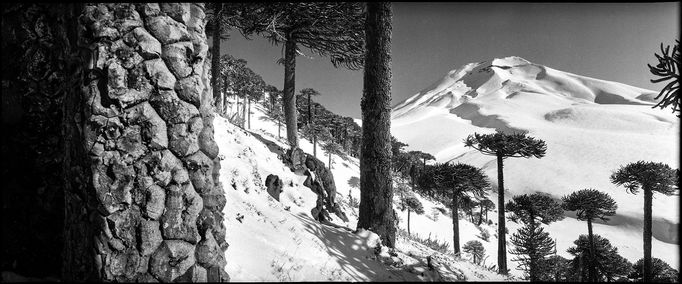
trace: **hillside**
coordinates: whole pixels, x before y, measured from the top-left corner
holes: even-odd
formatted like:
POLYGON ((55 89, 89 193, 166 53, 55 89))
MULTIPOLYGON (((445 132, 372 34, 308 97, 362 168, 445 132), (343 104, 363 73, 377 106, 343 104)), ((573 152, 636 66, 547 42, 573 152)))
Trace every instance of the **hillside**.
MULTIPOLYGON (((337 191, 337 199, 349 218, 348 223, 334 218, 334 225, 324 225, 312 219, 310 211, 315 205, 316 196, 311 190, 303 185, 304 175, 293 172, 277 157, 285 147, 285 138, 277 138, 277 124, 264 114, 264 109, 259 103, 252 107, 252 129, 246 130, 236 127, 220 116, 215 118, 215 137, 220 149, 221 164, 220 178, 226 193, 227 204, 224 211, 228 242, 230 246, 226 252, 227 264, 226 269, 233 281, 403 281, 507 280, 494 272, 461 259, 455 259, 450 255, 435 251, 420 243, 401 236, 397 238, 397 255, 390 256, 385 247, 378 256, 373 253, 379 238, 376 234, 366 231, 354 233, 357 220, 357 209, 350 200, 349 196, 357 202, 360 194, 357 182, 359 175, 359 161, 354 158, 333 156, 333 173, 337 191), (264 180, 270 174, 278 175, 284 183, 279 203, 266 192, 264 180), (427 256, 432 256, 437 263, 436 270, 428 270, 427 256)), ((439 215, 434 207, 440 206, 420 197, 428 214, 420 216, 411 215, 412 234, 418 233, 424 240, 433 231, 433 238, 452 240, 451 219, 439 215)), ((480 231, 465 220, 462 224, 462 242, 476 238, 480 231)), ((300 143, 303 150, 312 154, 312 144, 303 138, 300 143)), ((407 212, 399 212, 400 227, 406 229, 407 212)), ((318 158, 326 163, 327 159, 326 153, 318 148, 318 158)), ((493 237, 489 243, 483 242, 487 250, 492 250, 493 237)))
MULTIPOLYGON (((590 78, 557 70, 516 57, 509 57, 465 65, 450 72, 440 80, 394 107, 392 115, 392 135, 409 145, 408 150, 418 150, 430 153, 440 162, 457 161, 481 167, 496 185, 497 171, 494 157, 483 155, 473 149, 464 147, 463 141, 470 133, 492 133, 496 129, 506 131, 522 131, 547 142, 547 155, 541 159, 510 158, 505 160, 505 194, 508 201, 513 195, 545 191, 557 198, 583 188, 594 188, 610 194, 618 204, 617 215, 607 222, 595 224, 594 232, 605 237, 618 247, 620 254, 633 262, 642 257, 642 236, 643 196, 626 194, 624 187, 618 188, 609 181, 610 174, 620 166, 640 160, 662 162, 679 169, 679 119, 668 110, 652 109, 655 92, 619 83, 590 78)), ((653 256, 664 260, 674 267, 679 267, 678 240, 679 210, 679 196, 667 196, 655 195, 653 203, 653 256)), ((548 227, 550 233, 557 241, 558 254, 568 257, 566 250, 580 234, 586 234, 586 224, 569 213, 567 218, 548 227)), ((518 226, 512 223, 508 232, 513 233, 518 226)), ((495 259, 494 249, 490 258, 495 259)))

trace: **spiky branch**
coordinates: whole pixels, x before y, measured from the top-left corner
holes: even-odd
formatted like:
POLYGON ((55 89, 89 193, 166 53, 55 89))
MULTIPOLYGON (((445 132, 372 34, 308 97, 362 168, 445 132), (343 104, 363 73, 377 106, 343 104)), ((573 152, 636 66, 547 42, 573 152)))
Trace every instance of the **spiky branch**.
POLYGON ((673 46, 672 53, 669 53, 670 49, 670 45, 664 48, 662 42, 660 46, 662 55, 654 54, 658 61, 658 65, 654 66, 647 64, 651 73, 659 77, 658 79, 651 79, 651 83, 657 83, 669 80, 671 80, 660 92, 655 98, 656 99, 662 98, 653 108, 659 107, 662 109, 672 104, 673 112, 678 112, 678 118, 680 115, 680 100, 681 100, 679 92, 680 84, 680 71, 682 68, 682 64, 680 58, 679 40, 676 40, 676 44, 673 46))

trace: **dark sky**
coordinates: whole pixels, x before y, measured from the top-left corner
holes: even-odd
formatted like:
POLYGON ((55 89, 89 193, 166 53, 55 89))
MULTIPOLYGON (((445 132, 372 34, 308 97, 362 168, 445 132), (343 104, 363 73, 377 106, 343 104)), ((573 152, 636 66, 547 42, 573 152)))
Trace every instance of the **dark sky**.
MULTIPOLYGON (((646 63, 655 63, 654 52, 659 52, 660 43, 673 45, 680 32, 680 3, 528 3, 402 3, 393 3, 392 70, 392 106, 420 91, 441 78, 449 71, 465 64, 514 55, 559 70, 595 78, 614 81, 657 91, 665 84, 652 84, 646 63)), ((314 88, 322 94, 316 100, 335 113, 360 118, 360 102, 362 94, 362 70, 353 71, 333 67, 329 60, 304 50, 309 58, 298 56, 296 70, 296 91, 305 88, 314 88)), ((258 36, 253 36, 253 40, 246 40, 237 32, 233 32, 231 38, 223 42, 221 51, 247 60, 249 66, 268 83, 282 89, 284 66, 275 64, 278 58, 283 57, 281 48, 258 36)))

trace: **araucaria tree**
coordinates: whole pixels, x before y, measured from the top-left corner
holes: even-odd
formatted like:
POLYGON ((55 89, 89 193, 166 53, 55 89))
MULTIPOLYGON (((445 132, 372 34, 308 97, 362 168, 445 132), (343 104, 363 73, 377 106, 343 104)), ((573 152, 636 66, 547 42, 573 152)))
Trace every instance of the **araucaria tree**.
POLYGON ((391 57, 392 11, 390 2, 367 2, 367 17, 365 23, 366 49, 363 82, 363 96, 361 102, 361 108, 363 125, 362 130, 362 142, 360 160, 361 196, 357 228, 369 229, 381 236, 383 244, 391 248, 395 248, 395 217, 392 205, 393 196, 391 170, 391 139, 390 131, 391 71, 390 67, 391 57))
POLYGON ((422 203, 414 196, 410 195, 411 196, 407 196, 403 197, 401 201, 403 206, 402 210, 407 210, 408 214, 407 222, 407 226, 408 236, 411 234, 410 227, 410 218, 411 212, 414 212, 419 215, 424 214, 425 211, 424 211, 422 203))
MULTIPOLYGON (((58 264, 63 281, 142 282, 217 282, 229 280, 224 268, 226 243, 222 209, 225 204, 224 193, 218 178, 218 148, 214 140, 212 102, 204 3, 91 3, 87 4, 28 4, 19 8, 20 18, 16 25, 5 25, 7 9, 3 9, 3 66, 6 53, 30 57, 30 66, 20 66, 38 74, 3 72, 3 124, 5 120, 5 98, 18 96, 30 99, 47 99, 37 118, 33 110, 24 114, 31 123, 40 123, 47 118, 51 136, 45 137, 61 143, 47 142, 55 148, 44 154, 61 164, 58 178, 39 176, 48 192, 58 185, 60 199, 42 204, 61 208, 55 212, 63 228, 63 234, 53 236, 58 242, 40 256, 48 259, 61 258, 58 264), (30 84, 37 90, 23 93, 23 85, 7 82, 7 73, 15 76, 38 75, 30 84), (25 44, 26 49, 17 54, 17 48, 25 44), (49 90, 49 98, 40 94, 49 90), (56 106, 50 100, 60 101, 56 106), (10 49, 5 49, 8 40, 10 49)), ((26 58, 9 58, 13 63, 26 58)), ((33 229, 43 224, 30 224, 33 229)))
POLYGON ((661 77, 657 79, 650 79, 653 84, 670 80, 655 99, 662 98, 654 107, 659 107, 663 109, 672 104, 672 112, 678 112, 678 118, 680 115, 680 103, 681 99, 680 92, 680 82, 681 78, 680 71, 682 69, 681 52, 679 45, 679 40, 676 40, 676 44, 673 46, 672 53, 670 53, 670 45, 663 49, 663 42, 660 46, 661 50, 661 55, 654 53, 659 63, 654 66, 647 64, 651 73, 656 76, 661 77))
POLYGON ((562 206, 565 211, 576 211, 578 220, 582 220, 587 221, 588 229, 588 239, 590 250, 588 268, 589 281, 597 281, 597 276, 596 269, 593 234, 592 223, 594 219, 600 219, 604 221, 609 221, 608 216, 614 216, 617 209, 617 203, 607 194, 594 189, 582 189, 562 198, 563 203, 562 206))
POLYGON ((594 282, 606 280, 608 282, 624 280, 632 271, 632 265, 629 261, 618 254, 618 249, 612 246, 609 240, 596 234, 593 236, 592 241, 587 235, 581 234, 578 239, 574 241, 575 246, 567 248, 567 252, 575 257, 571 261, 570 273, 571 275, 569 281, 585 282, 589 275, 584 268, 587 265, 594 265, 596 276, 594 282), (590 263, 585 263, 590 254, 594 255, 594 261, 590 263))
POLYGON ((544 259, 545 257, 555 253, 555 243, 549 235, 549 233, 544 231, 543 227, 536 223, 531 223, 523 226, 515 233, 511 236, 510 241, 515 247, 509 251, 511 254, 518 255, 515 261, 519 261, 520 265, 528 274, 531 282, 538 281, 538 277, 541 271, 538 268, 538 263, 544 259))
POLYGON ((673 169, 666 164, 653 162, 638 161, 621 167, 612 174, 610 178, 612 183, 625 187, 628 193, 637 194, 641 188, 644 193, 644 217, 643 240, 644 260, 643 271, 644 281, 648 282, 652 281, 651 267, 652 229, 652 202, 654 191, 666 195, 671 195, 679 190, 679 181, 680 173, 679 169, 673 169))
POLYGON ((341 149, 340 145, 331 140, 330 140, 322 146, 322 149, 327 152, 328 158, 328 167, 330 171, 332 168, 332 155, 335 154, 339 154, 341 149))
POLYGON ((436 187, 445 189, 449 192, 451 199, 453 227, 453 248, 456 255, 460 253, 459 230, 459 218, 458 209, 462 200, 466 194, 470 194, 476 197, 483 197, 490 184, 487 177, 480 169, 470 165, 460 163, 456 164, 445 163, 434 165, 432 180, 436 187))
POLYGON ((308 104, 307 105, 307 114, 308 118, 306 122, 308 122, 305 124, 312 124, 313 120, 311 108, 311 101, 312 103, 311 97, 314 96, 319 96, 320 94, 319 92, 311 88, 305 88, 300 91, 301 96, 303 96, 307 97, 308 104))
POLYGON ((482 261, 485 254, 485 249, 480 241, 476 240, 471 240, 467 242, 466 242, 462 248, 465 253, 469 254, 472 258, 473 263, 478 264, 480 265, 482 261))
POLYGON ((464 142, 465 146, 474 148, 484 154, 496 156, 497 160, 498 180, 498 273, 503 274, 507 274, 506 247, 506 241, 504 201, 503 159, 510 157, 536 158, 540 158, 544 156, 546 152, 546 146, 545 141, 528 136, 523 133, 506 134, 501 132, 497 132, 493 134, 481 134, 475 133, 467 137, 464 142))
POLYGON ((283 93, 284 113, 287 129, 287 139, 292 149, 298 146, 295 86, 295 77, 296 55, 301 53, 302 46, 322 56, 330 57, 332 63, 335 67, 344 66, 353 70, 359 69, 363 66, 364 26, 365 17, 363 4, 352 2, 277 2, 273 3, 258 3, 257 14, 246 23, 248 33, 254 32, 262 34, 273 43, 279 45, 284 45, 284 57, 283 61, 285 69, 283 93))
MULTIPOLYGON (((652 258, 652 266, 651 275, 652 282, 661 283, 680 283, 680 275, 678 271, 662 260, 657 258, 652 258)), ((632 265, 631 273, 627 276, 632 280, 639 282, 643 280, 642 270, 644 259, 639 259, 636 263, 632 265)))
POLYGON ((555 244, 546 232, 540 227, 540 223, 547 224, 560 220, 564 218, 561 206, 557 201, 547 194, 539 193, 535 193, 530 195, 516 195, 511 201, 506 204, 506 210, 512 213, 511 220, 515 221, 518 220, 526 224, 518 232, 512 235, 511 242, 517 247, 509 252, 518 256, 516 260, 520 261, 520 265, 529 276, 531 282, 539 281, 542 271, 541 263, 545 257, 555 252, 553 248, 555 244))

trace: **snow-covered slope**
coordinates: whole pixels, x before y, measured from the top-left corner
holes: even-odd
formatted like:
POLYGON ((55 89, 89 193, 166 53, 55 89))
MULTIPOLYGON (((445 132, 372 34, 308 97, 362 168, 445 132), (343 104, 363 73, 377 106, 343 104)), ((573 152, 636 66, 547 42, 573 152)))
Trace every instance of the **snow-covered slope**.
MULTIPOLYGON (((642 195, 632 195, 610 183, 609 175, 620 166, 640 160, 662 162, 679 169, 679 119, 669 110, 652 109, 656 92, 619 83, 595 79, 564 72, 530 62, 517 56, 469 64, 450 72, 443 78, 412 97, 395 106, 392 113, 392 135, 409 145, 408 149, 429 152, 440 162, 456 161, 482 167, 496 185, 497 170, 494 158, 465 147, 463 141, 470 133, 492 133, 496 129, 506 131, 523 131, 547 142, 547 155, 541 159, 510 158, 505 160, 504 174, 507 200, 514 195, 541 191, 559 197, 583 188, 594 188, 610 194, 618 204, 617 214, 610 221, 597 223, 593 231, 611 240, 625 258, 634 261, 642 257, 642 233, 643 199, 642 195)), ((653 256, 664 260, 674 267, 679 267, 678 242, 679 196, 664 196, 656 194, 653 203, 653 256)), ((568 218, 549 226, 549 231, 556 240, 559 255, 568 256, 565 251, 579 235, 586 233, 586 225, 569 214, 568 218)), ((513 223, 508 232, 513 233, 516 229, 513 223)), ((496 250, 490 250, 492 260, 496 250)))
MULTIPOLYGON (((281 150, 286 149, 284 136, 279 140, 277 124, 265 115, 262 106, 255 104, 252 110, 252 128, 246 131, 233 125, 220 116, 215 119, 215 136, 220 149, 221 164, 220 180, 225 190, 227 202, 224 211, 229 247, 226 253, 228 263, 226 269, 233 281, 404 281, 505 280, 502 276, 464 260, 455 259, 450 255, 439 253, 417 242, 402 238, 397 238, 397 256, 389 256, 385 248, 378 258, 373 252, 379 238, 376 234, 366 231, 353 233, 357 220, 357 207, 351 206, 350 197, 359 201, 359 161, 354 158, 343 158, 333 155, 332 170, 337 188, 337 200, 349 218, 349 222, 334 220, 337 226, 323 225, 312 219, 309 211, 315 206, 316 196, 310 189, 302 185, 305 176, 290 171, 278 157, 281 150), (266 192, 264 181, 269 174, 277 175, 285 182, 279 203, 266 192), (433 256, 441 263, 437 272, 428 270, 426 256, 433 256)), ((446 216, 434 221, 432 212, 430 218, 412 215, 412 233, 419 233, 423 239, 431 232, 434 238, 447 241, 452 239, 451 222, 446 216)), ((476 238, 479 230, 470 225, 463 225, 462 243, 476 238)), ((303 138, 299 144, 306 153, 313 153, 312 144, 303 138)), ((327 162, 327 155, 318 145, 317 154, 320 160, 327 162)), ((431 212, 435 204, 424 201, 425 208, 431 212)), ((407 220, 406 212, 398 212, 400 219, 407 220)), ((399 226, 406 229, 406 221, 401 221, 399 226)))

